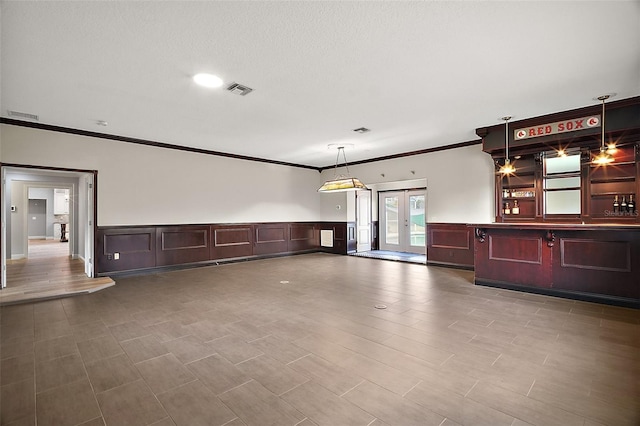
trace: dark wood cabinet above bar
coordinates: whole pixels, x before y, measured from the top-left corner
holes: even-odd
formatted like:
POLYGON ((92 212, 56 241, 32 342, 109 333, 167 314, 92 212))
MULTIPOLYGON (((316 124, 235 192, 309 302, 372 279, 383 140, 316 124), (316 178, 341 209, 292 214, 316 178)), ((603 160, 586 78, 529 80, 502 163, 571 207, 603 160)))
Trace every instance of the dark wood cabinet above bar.
POLYGON ((527 222, 558 223, 621 223, 636 224, 640 223, 636 198, 640 195, 640 96, 606 104, 605 117, 605 143, 616 145, 611 151, 614 161, 605 165, 596 165, 591 161, 599 153, 602 142, 602 106, 597 104, 583 108, 509 123, 508 141, 510 160, 517 170, 513 175, 503 176, 498 171, 505 161, 505 124, 475 129, 476 133, 483 138, 483 150, 493 157, 495 165, 495 221, 508 223, 527 222), (573 160, 575 168, 559 171, 551 170, 550 163, 557 163, 561 156, 567 163, 573 160))

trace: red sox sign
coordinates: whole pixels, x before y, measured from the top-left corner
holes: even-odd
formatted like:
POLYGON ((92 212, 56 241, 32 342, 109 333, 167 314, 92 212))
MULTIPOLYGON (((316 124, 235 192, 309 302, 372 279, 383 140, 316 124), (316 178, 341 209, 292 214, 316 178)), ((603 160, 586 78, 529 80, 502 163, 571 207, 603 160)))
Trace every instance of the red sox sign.
POLYGON ((600 115, 567 120, 520 129, 514 130, 514 136, 515 140, 519 140, 555 134, 576 131, 600 126, 600 115))

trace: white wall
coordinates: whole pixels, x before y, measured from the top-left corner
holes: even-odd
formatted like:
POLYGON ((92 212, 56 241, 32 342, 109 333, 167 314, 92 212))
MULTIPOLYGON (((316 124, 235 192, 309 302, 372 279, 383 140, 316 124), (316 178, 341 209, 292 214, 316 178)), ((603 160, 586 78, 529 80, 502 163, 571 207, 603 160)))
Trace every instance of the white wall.
MULTIPOLYGON (((123 225, 302 221, 339 221, 354 220, 352 193, 320 194, 316 191, 323 181, 333 177, 334 169, 326 170, 320 175, 317 171, 186 152, 0 124, 0 135, 2 142, 1 161, 9 163, 98 170, 98 226, 123 225)), ((481 144, 467 147, 359 165, 350 166, 350 172, 365 182, 382 188, 393 182, 427 179, 427 221, 455 223, 493 222, 494 170, 491 157, 481 151, 481 144)))
POLYGON ((2 152, 1 162, 78 169, 98 170, 98 226, 123 225, 299 221, 322 221, 321 195, 315 192, 322 182, 318 171, 173 150, 1 124, 2 152))
MULTIPOLYGON (((481 144, 472 146, 359 165, 349 166, 350 173, 358 178, 364 183, 380 190, 404 187, 413 188, 417 182, 424 183, 426 178, 427 194, 427 222, 462 223, 481 223, 494 222, 494 168, 491 156, 481 151, 481 144)), ((334 169, 322 171, 323 180, 329 179, 334 175, 334 169)), ((376 213, 377 196, 372 198, 374 213, 376 213)), ((329 210, 329 206, 322 206, 329 210)), ((336 203, 332 200, 327 202, 336 203)))

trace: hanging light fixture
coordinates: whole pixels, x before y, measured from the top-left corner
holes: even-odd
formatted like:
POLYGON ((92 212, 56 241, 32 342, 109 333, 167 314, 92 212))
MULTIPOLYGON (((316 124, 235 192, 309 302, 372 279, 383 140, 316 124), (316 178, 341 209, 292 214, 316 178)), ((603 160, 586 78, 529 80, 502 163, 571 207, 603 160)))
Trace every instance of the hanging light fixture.
POLYGON ((615 152, 615 143, 613 146, 605 147, 605 102, 611 95, 603 95, 596 98, 602 101, 601 143, 600 151, 598 155, 593 158, 592 163, 598 165, 605 165, 614 161, 614 159, 610 152, 615 152))
POLYGON ((318 192, 341 192, 359 190, 365 190, 369 189, 358 179, 350 176, 344 148, 344 146, 339 146, 334 171, 334 178, 325 182, 318 190, 318 192), (347 174, 345 175, 338 175, 337 171, 339 158, 341 153, 342 153, 347 174))
POLYGON ((509 157, 509 142, 508 121, 513 117, 509 116, 501 117, 505 122, 505 161, 504 165, 499 168, 499 173, 503 175, 510 175, 515 173, 516 169, 511 163, 509 157))

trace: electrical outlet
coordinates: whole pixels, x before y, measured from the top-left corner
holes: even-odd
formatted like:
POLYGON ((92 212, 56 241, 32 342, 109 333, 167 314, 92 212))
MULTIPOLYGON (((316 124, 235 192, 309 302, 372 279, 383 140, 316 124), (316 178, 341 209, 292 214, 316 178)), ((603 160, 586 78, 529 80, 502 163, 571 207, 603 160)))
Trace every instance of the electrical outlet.
POLYGON ((119 260, 120 256, 120 254, 118 253, 114 253, 114 260, 119 260))

